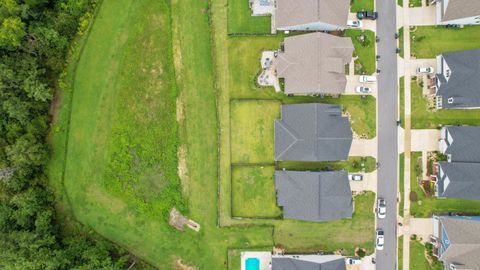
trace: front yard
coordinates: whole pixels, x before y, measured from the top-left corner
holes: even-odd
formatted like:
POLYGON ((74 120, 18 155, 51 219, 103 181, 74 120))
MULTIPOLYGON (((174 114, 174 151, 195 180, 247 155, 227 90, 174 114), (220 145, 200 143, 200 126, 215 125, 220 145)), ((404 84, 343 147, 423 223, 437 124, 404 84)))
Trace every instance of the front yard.
POLYGON ((410 36, 411 40, 411 54, 417 58, 433 58, 444 52, 451 51, 467 50, 480 48, 480 26, 466 26, 462 29, 458 28, 450 28, 430 26, 419 26, 412 31, 410 36))
POLYGON ((412 128, 417 129, 424 129, 439 128, 444 125, 480 125, 480 109, 471 110, 443 109, 434 111, 430 109, 432 105, 428 102, 427 98, 423 96, 422 89, 416 81, 412 77, 411 90, 411 103, 412 112, 411 116, 412 122, 412 128))
POLYGON ((427 196, 421 188, 417 179, 422 173, 420 157, 421 158, 422 152, 411 152, 411 183, 410 185, 411 189, 410 198, 411 204, 410 209, 411 215, 418 218, 425 217, 430 217, 435 213, 442 213, 455 212, 459 213, 480 214, 480 201, 476 200, 450 199, 438 199, 434 197, 427 196))
POLYGON ((410 240, 410 266, 414 266, 414 270, 443 270, 443 264, 434 259, 431 259, 431 261, 427 260, 426 253, 428 253, 427 247, 417 240, 410 240))
POLYGON ((364 30, 366 31, 348 29, 344 32, 344 36, 351 38, 354 45, 355 49, 354 55, 359 57, 355 61, 355 74, 366 74, 370 75, 376 72, 375 47, 375 33, 369 30, 364 30))

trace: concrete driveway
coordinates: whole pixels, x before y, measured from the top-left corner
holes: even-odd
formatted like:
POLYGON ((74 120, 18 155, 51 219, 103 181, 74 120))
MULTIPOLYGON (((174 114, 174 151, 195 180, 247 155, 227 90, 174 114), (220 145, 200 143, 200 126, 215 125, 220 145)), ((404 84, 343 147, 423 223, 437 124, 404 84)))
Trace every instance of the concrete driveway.
POLYGON ((345 91, 346 96, 347 95, 373 95, 375 98, 377 95, 377 83, 360 83, 359 80, 359 75, 347 75, 347 83, 345 91), (358 86, 363 86, 368 87, 372 89, 372 93, 368 94, 364 94, 358 93, 355 92, 355 88, 358 86))
POLYGON ((410 59, 410 61, 408 61, 408 67, 407 67, 411 74, 417 74, 417 68, 422 67, 433 67, 435 72, 436 72, 435 68, 436 70, 437 63, 435 58, 431 59, 410 59))
POLYGON ((377 139, 375 138, 373 139, 354 139, 352 142, 351 148, 350 149, 349 156, 371 156, 376 158, 378 153, 377 150, 377 139))
POLYGON ((411 218, 410 221, 410 225, 409 229, 410 231, 410 235, 416 234, 417 235, 417 239, 421 241, 422 243, 426 243, 429 239, 432 234, 433 236, 433 222, 432 218, 411 218))
POLYGON ((432 129, 411 129, 411 151, 420 151, 424 152, 431 151, 439 151, 440 130, 432 129))
POLYGON ((371 191, 376 192, 377 190, 377 174, 375 170, 374 172, 368 173, 363 173, 363 180, 361 181, 349 181, 350 183, 351 190, 354 192, 371 191))
POLYGON ((408 13, 410 25, 415 26, 435 25, 436 23, 436 12, 435 5, 430 6, 410 8, 409 7, 408 13))
MULTIPOLYGON (((362 27, 360 28, 351 28, 353 29, 370 30, 375 32, 376 30, 376 21, 365 19, 367 20, 361 20, 362 24, 362 27)), ((356 16, 356 13, 349 13, 348 20, 358 20, 356 16)))

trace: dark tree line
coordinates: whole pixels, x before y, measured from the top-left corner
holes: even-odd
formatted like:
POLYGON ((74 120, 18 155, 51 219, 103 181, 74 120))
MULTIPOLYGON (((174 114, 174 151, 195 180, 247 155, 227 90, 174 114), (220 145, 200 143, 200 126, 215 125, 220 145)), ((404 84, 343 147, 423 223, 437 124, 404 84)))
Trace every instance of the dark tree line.
POLYGON ((93 240, 80 235, 76 236, 62 237, 56 224, 53 203, 53 195, 47 191, 44 169, 49 157, 49 150, 45 141, 48 130, 48 109, 53 96, 55 83, 64 68, 67 49, 79 26, 80 17, 92 8, 92 0, 0 0, 0 269, 121 269, 127 266, 127 256, 109 243, 101 240, 93 240))

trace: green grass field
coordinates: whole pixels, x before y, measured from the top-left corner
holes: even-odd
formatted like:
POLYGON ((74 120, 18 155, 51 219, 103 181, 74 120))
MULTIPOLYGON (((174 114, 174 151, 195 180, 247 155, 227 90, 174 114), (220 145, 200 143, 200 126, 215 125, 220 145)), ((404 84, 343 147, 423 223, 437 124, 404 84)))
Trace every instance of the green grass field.
POLYGON ((363 10, 374 10, 374 0, 352 0, 351 3, 351 9, 350 7, 351 12, 355 12, 363 10))
POLYGON ((435 213, 458 212, 476 214, 480 214, 480 201, 457 199, 438 199, 434 197, 427 197, 421 188, 417 181, 417 176, 419 172, 416 168, 418 163, 418 159, 422 156, 422 152, 412 152, 411 159, 411 192, 415 192, 418 198, 418 202, 411 202, 410 209, 411 215, 415 217, 431 217, 435 213))
POLYGON ((444 125, 480 125, 480 109, 470 110, 461 110, 453 109, 455 110, 444 109, 433 111, 429 110, 427 100, 423 97, 421 88, 415 80, 412 80, 411 87, 411 99, 412 103, 411 105, 412 111, 411 115, 412 123, 412 128, 417 129, 438 128, 444 125))
POLYGON ((355 74, 372 74, 376 72, 375 47, 375 33, 369 30, 363 31, 359 30, 355 30, 347 29, 344 35, 347 37, 351 37, 355 50, 354 54, 359 57, 355 61, 355 65, 361 65, 361 68, 355 68, 355 74), (364 35, 364 41, 362 44, 358 39, 358 37, 364 35))
POLYGON ((399 211, 399 215, 403 217, 404 215, 404 174, 405 158, 404 153, 401 153, 399 156, 399 186, 400 198, 399 211))
POLYGON ((415 27, 416 30, 412 31, 410 36, 411 40, 411 53, 417 58, 433 58, 444 52, 453 51, 476 49, 480 47, 480 26, 466 26, 462 29, 456 28, 449 28, 429 26, 415 27))
POLYGON ((398 270, 403 270, 403 239, 404 239, 403 235, 398 238, 398 254, 397 258, 398 270))
POLYGON ((232 169, 232 214, 236 217, 252 217, 279 218, 281 215, 281 209, 276 204, 276 193, 274 183, 274 179, 275 167, 271 166, 237 166, 232 169))
MULTIPOLYGON (((374 212, 373 207, 375 195, 371 192, 355 197, 355 212, 353 218, 330 222, 318 223, 284 220, 242 222, 231 219, 230 206, 231 193, 230 126, 230 99, 243 97, 271 99, 281 103, 322 102, 341 104, 351 115, 355 132, 371 136, 375 135, 375 99, 349 96, 340 98, 288 98, 269 89, 252 88, 254 76, 258 70, 258 52, 234 48, 235 38, 228 38, 226 0, 200 1, 187 0, 161 1, 104 0, 99 8, 99 13, 77 62, 72 61, 67 78, 71 79, 65 92, 65 96, 50 138, 54 150, 49 172, 50 183, 55 192, 62 224, 67 226, 74 219, 153 265, 163 269, 179 269, 178 260, 200 269, 222 269, 229 264, 228 249, 253 249, 281 244, 293 252, 333 251, 342 248, 352 255, 355 247, 365 247, 369 253, 373 251, 374 212), (173 205, 202 226, 199 233, 189 231, 177 232, 167 224, 167 212, 173 205)), ((258 43, 275 40, 277 48, 279 37, 259 38, 258 43)), ((245 38, 240 45, 245 49, 252 38, 245 38)))
POLYGON ((248 0, 228 0, 228 34, 267 34, 271 33, 271 16, 252 16, 251 11, 248 0))
POLYGON ((247 164, 250 163, 273 163, 274 153, 274 120, 280 119, 280 102, 274 100, 252 101, 245 101, 233 100, 231 107, 231 138, 232 142, 231 149, 233 163, 247 164))
POLYGON ((410 240, 410 263, 409 261, 411 268, 413 265, 415 270, 440 270, 444 269, 442 263, 438 262, 434 262, 432 266, 425 256, 425 252, 426 248, 425 247, 421 242, 414 240, 410 240))

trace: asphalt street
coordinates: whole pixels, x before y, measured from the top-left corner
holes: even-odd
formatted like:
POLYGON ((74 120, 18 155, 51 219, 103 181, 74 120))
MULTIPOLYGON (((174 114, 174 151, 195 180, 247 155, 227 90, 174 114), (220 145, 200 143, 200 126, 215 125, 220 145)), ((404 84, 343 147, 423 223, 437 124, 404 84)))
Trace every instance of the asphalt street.
POLYGON ((397 270, 397 238, 396 234, 397 222, 397 194, 398 150, 398 132, 397 128, 398 110, 398 97, 397 56, 396 52, 397 44, 397 40, 395 39, 396 27, 396 0, 376 0, 376 10, 379 15, 377 21, 377 35, 379 38, 377 45, 377 54, 381 57, 377 63, 377 68, 381 71, 378 75, 377 125, 378 147, 378 160, 379 165, 378 172, 377 196, 385 199, 387 206, 387 214, 385 219, 377 219, 377 228, 382 228, 385 232, 385 243, 384 250, 376 252, 376 269, 381 270, 397 270))

